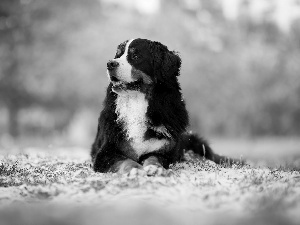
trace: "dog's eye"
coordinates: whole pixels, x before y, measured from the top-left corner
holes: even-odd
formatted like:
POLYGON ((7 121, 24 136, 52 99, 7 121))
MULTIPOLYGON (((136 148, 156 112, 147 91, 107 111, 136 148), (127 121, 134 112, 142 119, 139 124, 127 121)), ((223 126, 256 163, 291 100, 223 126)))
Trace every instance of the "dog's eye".
POLYGON ((141 57, 138 55, 138 50, 135 48, 131 47, 129 50, 130 56, 131 54, 131 59, 136 61, 137 60, 141 57))

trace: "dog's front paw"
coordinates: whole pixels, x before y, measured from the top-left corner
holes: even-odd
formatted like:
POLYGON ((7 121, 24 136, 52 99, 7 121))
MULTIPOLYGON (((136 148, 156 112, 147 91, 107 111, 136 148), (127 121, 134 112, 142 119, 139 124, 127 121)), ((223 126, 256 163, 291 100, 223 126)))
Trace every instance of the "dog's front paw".
POLYGON ((154 165, 148 165, 144 167, 143 168, 145 172, 146 172, 148 176, 169 176, 170 174, 170 170, 167 170, 160 166, 154 165))
POLYGON ((140 169, 136 168, 132 168, 128 174, 128 177, 133 178, 134 178, 138 176, 146 176, 147 174, 145 170, 140 169))
POLYGON ((131 173, 132 170, 137 169, 141 170, 143 169, 142 165, 141 165, 138 163, 130 159, 128 159, 121 161, 117 162, 113 170, 113 171, 117 171, 120 174, 127 174, 131 173))

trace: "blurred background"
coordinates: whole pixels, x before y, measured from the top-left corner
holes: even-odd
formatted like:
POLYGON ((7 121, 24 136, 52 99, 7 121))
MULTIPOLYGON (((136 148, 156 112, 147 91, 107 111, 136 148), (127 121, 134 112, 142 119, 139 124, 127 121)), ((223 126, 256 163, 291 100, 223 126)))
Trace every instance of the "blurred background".
MULTIPOLYGON (((161 42, 173 50, 179 51, 183 61, 180 80, 190 116, 192 129, 218 144, 220 149, 227 144, 232 149, 241 150, 247 141, 252 144, 259 140, 268 140, 270 151, 274 151, 274 145, 280 152, 287 150, 280 147, 290 145, 294 152, 300 152, 298 138, 300 134, 300 0, 132 0, 0 0, 0 146, 4 148, 20 145, 74 145, 89 148, 95 136, 98 116, 101 109, 108 80, 106 74, 106 62, 114 56, 118 44, 128 39, 140 37, 161 42), (245 140, 241 145, 238 140, 245 140)), ((253 150, 253 145, 245 148, 253 150)))

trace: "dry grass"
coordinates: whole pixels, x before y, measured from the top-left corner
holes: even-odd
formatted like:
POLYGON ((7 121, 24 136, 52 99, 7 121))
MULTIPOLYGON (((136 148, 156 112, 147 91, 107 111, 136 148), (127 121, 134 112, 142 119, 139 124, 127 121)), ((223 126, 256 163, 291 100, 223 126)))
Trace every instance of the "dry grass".
POLYGON ((169 177, 130 177, 123 175, 94 173, 91 169, 88 153, 85 149, 53 149, 47 152, 40 149, 28 148, 24 150, 7 153, 3 150, 1 155, 0 176, 0 224, 21 224, 25 225, 38 224, 117 224, 241 224, 299 224, 300 218, 300 168, 296 161, 291 164, 269 168, 265 166, 261 167, 254 165, 229 167, 225 165, 220 166, 208 161, 196 160, 177 164, 172 166, 173 174, 169 177))

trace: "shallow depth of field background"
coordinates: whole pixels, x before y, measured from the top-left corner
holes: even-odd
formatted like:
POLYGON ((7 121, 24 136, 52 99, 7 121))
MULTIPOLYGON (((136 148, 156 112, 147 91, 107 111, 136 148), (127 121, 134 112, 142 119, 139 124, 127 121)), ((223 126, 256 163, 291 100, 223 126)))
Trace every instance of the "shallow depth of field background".
POLYGON ((98 115, 101 109, 108 80, 106 74, 106 62, 114 56, 117 45, 125 40, 139 37, 162 42, 172 50, 179 51, 182 58, 182 70, 179 78, 190 115, 191 126, 193 130, 199 132, 210 140, 217 151, 226 154, 261 156, 264 151, 272 155, 277 153, 281 156, 299 154, 300 118, 300 0, 294 0, 223 0, 90 0, 0 0, 0 149, 7 149, 26 146, 39 146, 50 148, 61 146, 79 146, 89 149, 95 135, 98 115))
POLYGON ((122 224, 143 225, 156 224, 188 224, 299 225, 300 218, 300 0, 0 0, 0 225, 61 224, 67 225, 122 224), (158 41, 179 52, 182 58, 182 70, 179 78, 190 115, 191 128, 207 138, 216 152, 237 158, 247 158, 247 165, 219 165, 190 156, 188 161, 171 165, 172 172, 169 177, 156 176, 152 177, 95 173, 90 166, 89 150, 95 136, 98 118, 108 83, 106 72, 106 62, 114 57, 117 45, 125 40, 139 37, 158 41))

